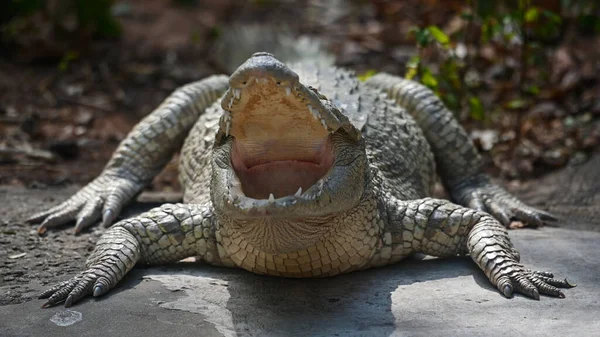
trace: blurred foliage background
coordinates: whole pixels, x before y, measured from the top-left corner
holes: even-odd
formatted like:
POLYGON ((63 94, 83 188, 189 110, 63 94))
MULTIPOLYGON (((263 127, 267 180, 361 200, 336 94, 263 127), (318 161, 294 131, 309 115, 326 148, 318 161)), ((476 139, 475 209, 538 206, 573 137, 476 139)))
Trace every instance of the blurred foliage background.
MULTIPOLYGON (((599 149, 600 139, 600 2, 592 0, 407 0, 403 1, 369 0, 204 0, 5 0, 0 3, 0 183, 23 185, 89 181, 100 171, 115 147, 137 120, 149 112, 177 86, 223 70, 213 47, 215 41, 233 25, 259 24, 321 39, 324 46, 336 56, 338 65, 354 69, 361 79, 385 71, 417 80, 434 90, 464 123, 476 144, 488 159, 490 173, 518 182, 568 165, 577 165, 599 149)), ((175 160, 154 182, 151 188, 161 190, 176 188, 175 160)))

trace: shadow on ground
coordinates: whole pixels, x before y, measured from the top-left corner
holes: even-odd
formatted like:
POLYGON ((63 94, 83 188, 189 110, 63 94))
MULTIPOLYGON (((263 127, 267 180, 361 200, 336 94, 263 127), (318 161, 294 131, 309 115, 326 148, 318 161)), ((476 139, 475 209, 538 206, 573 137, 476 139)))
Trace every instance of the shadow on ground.
MULTIPOLYGON (((188 297, 160 305, 166 308, 193 312, 203 315, 207 321, 213 323, 219 332, 226 336, 266 335, 273 336, 299 335, 316 336, 391 335, 395 329, 395 318, 392 309, 392 299, 390 295, 401 288, 416 283, 433 281, 443 283, 444 279, 462 278, 469 283, 473 274, 479 275, 468 259, 450 259, 446 260, 431 259, 421 261, 413 260, 407 261, 400 266, 379 269, 322 279, 288 279, 254 275, 244 271, 200 266, 184 269, 179 266, 147 271, 145 278, 159 281, 171 291, 184 290, 188 297)), ((405 296, 400 293, 398 298, 405 296)))

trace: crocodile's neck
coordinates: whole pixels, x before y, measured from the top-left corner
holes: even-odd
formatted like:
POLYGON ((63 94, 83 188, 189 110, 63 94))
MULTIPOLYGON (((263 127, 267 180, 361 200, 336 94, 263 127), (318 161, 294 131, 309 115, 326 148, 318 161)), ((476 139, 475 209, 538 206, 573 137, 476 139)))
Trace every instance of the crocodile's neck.
POLYGON ((224 248, 219 252, 223 261, 231 260, 233 264, 253 272, 265 274, 292 277, 311 277, 335 275, 358 269, 369 261, 380 243, 383 229, 383 222, 380 218, 375 199, 364 200, 356 207, 346 212, 327 217, 294 219, 278 218, 235 219, 220 215, 217 230, 217 241, 224 248))

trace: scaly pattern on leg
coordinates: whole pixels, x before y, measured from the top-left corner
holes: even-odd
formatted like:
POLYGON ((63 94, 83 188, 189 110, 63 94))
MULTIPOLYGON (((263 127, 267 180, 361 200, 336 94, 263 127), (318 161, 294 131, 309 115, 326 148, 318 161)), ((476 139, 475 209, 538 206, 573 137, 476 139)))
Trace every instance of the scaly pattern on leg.
POLYGON ((64 301, 67 308, 86 296, 92 295, 96 297, 104 294, 114 287, 136 263, 157 264, 174 262, 190 256, 199 256, 209 263, 220 264, 215 236, 215 219, 211 208, 204 206, 185 204, 166 204, 158 208, 153 209, 139 216, 121 221, 106 232, 99 240, 94 251, 86 263, 87 269, 69 280, 56 285, 41 294, 39 298, 49 298, 42 307, 48 307, 64 301))
POLYGON ((515 291, 536 299, 542 294, 564 298, 564 294, 557 288, 568 288, 574 286, 566 280, 556 280, 551 273, 527 270, 520 262, 520 256, 510 241, 507 230, 495 219, 488 214, 457 205, 445 200, 426 198, 418 200, 391 202, 388 207, 389 228, 387 232, 391 233, 391 244, 403 257, 414 252, 418 252, 436 256, 453 256, 469 254, 474 261, 484 272, 490 281, 507 297, 511 297, 515 291))
POLYGON ((29 222, 42 222, 38 229, 38 233, 44 233, 48 228, 52 228, 76 219, 75 233, 93 224, 102 216, 102 222, 105 227, 111 225, 125 204, 129 201, 161 170, 180 147, 187 134, 202 112, 215 101, 227 88, 228 78, 222 75, 209 77, 203 80, 189 84, 178 89, 165 100, 161 105, 134 127, 118 147, 102 174, 66 201, 46 211, 37 214, 28 219, 29 222))
POLYGON ((511 243, 506 229, 495 219, 484 213, 477 213, 478 218, 469 234, 467 245, 470 256, 485 273, 495 286, 507 297, 511 297, 515 291, 538 300, 540 294, 564 298, 565 296, 559 288, 569 288, 575 286, 566 279, 562 280, 554 279, 552 273, 527 270, 519 261, 519 256, 513 253, 514 249, 511 243))
POLYGON ((368 80, 367 85, 382 90, 399 105, 407 109, 417 122, 423 131, 434 153, 438 168, 438 172, 453 198, 459 204, 490 213, 507 227, 514 218, 535 226, 539 226, 546 222, 556 220, 552 215, 528 206, 523 203, 503 189, 491 183, 489 177, 482 172, 483 162, 467 133, 455 118, 453 114, 431 90, 416 82, 387 74, 378 74, 368 80))

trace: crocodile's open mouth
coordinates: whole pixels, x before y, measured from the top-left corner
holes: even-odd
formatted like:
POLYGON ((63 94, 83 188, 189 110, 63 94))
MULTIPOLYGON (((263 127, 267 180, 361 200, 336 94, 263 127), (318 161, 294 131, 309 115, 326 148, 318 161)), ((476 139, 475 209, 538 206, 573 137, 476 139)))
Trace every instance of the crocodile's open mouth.
MULTIPOLYGON (((298 74, 270 54, 261 52, 254 54, 229 77, 229 88, 221 99, 221 106, 224 112, 220 119, 212 159, 211 200, 215 208, 222 216, 242 218, 265 217, 322 217, 348 210, 360 201, 365 184, 366 155, 361 134, 338 107, 315 88, 302 84, 298 74)), ((318 87, 318 81, 313 75, 316 68, 309 71, 300 69, 300 74, 310 83, 318 87)))
POLYGON ((331 168, 335 158, 331 142, 330 131, 319 113, 319 103, 308 104, 297 87, 282 86, 275 78, 266 77, 262 78, 255 77, 249 79, 243 88, 232 88, 231 106, 227 106, 229 113, 225 121, 228 134, 234 138, 230 158, 234 170, 241 185, 241 189, 246 197, 257 199, 274 199, 291 195, 299 196, 325 176, 331 168))

